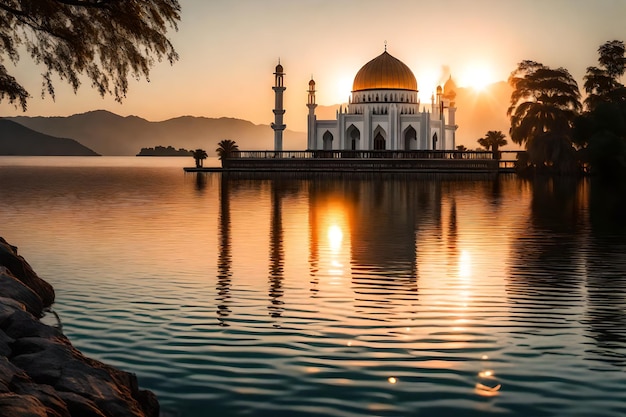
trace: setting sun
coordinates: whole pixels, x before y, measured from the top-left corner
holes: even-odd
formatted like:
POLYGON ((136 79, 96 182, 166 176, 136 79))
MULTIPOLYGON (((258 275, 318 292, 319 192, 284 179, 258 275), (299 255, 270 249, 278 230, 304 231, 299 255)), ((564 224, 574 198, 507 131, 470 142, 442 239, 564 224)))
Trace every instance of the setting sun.
POLYGON ((460 74, 459 81, 460 86, 467 87, 480 91, 495 81, 492 69, 488 66, 484 64, 475 64, 468 67, 460 74))

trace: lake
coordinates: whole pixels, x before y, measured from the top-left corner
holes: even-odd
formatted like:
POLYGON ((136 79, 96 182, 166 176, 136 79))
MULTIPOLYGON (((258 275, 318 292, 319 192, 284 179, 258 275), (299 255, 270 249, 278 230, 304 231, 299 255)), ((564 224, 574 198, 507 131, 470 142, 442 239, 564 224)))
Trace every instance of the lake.
POLYGON ((568 179, 525 181, 513 176, 362 175, 258 176, 183 173, 182 166, 194 164, 192 158, 147 158, 125 157, 79 158, 0 157, 0 232, 58 292, 54 310, 60 315, 65 335, 87 355, 137 374, 141 386, 157 393, 165 416, 193 417, 198 416, 622 416, 626 414, 626 192, 623 187, 568 179))

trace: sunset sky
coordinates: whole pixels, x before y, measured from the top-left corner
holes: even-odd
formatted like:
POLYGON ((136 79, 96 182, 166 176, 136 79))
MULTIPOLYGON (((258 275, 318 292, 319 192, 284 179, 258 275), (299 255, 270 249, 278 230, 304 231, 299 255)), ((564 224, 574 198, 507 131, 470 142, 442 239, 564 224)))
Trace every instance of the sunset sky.
MULTIPOLYGON (((318 104, 330 105, 347 101, 355 74, 366 62, 383 52, 386 40, 389 52, 409 66, 416 75, 422 101, 429 97, 442 75, 443 68, 447 66, 460 87, 471 86, 475 83, 505 80, 520 60, 531 59, 553 67, 566 67, 581 85, 586 66, 597 65, 597 47, 610 39, 626 40, 626 0, 523 0, 439 0, 430 2, 411 0, 309 0, 305 1, 249 0, 181 0, 182 16, 178 32, 171 32, 171 37, 181 59, 173 67, 163 62, 153 69, 150 81, 131 81, 127 99, 120 105, 109 97, 103 99, 86 84, 74 95, 70 88, 58 81, 56 102, 49 97, 40 99, 42 69, 34 66, 26 54, 14 73, 32 95, 26 115, 63 116, 99 109, 106 109, 121 115, 135 115, 154 121, 185 115, 242 118, 258 124, 273 122, 272 73, 279 57, 286 71, 285 120, 289 129, 306 130, 306 89, 311 76, 317 81, 318 104)), ((0 114, 8 116, 23 114, 5 101, 0 104, 0 114)))

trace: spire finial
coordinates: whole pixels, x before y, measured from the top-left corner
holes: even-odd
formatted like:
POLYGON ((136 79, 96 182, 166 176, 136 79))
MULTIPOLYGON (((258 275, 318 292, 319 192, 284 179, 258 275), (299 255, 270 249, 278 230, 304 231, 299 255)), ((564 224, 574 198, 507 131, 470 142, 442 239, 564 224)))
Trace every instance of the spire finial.
POLYGON ((278 63, 280 66, 280 57, 278 57, 278 63))
POLYGON ((386 53, 387 49, 387 42, 385 39, 384 44, 384 50, 386 53))

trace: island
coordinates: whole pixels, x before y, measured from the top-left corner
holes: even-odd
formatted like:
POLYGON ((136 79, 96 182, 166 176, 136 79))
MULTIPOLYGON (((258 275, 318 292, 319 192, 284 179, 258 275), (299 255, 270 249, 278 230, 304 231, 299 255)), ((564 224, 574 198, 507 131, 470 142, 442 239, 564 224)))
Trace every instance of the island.
POLYGON ((135 156, 181 156, 188 157, 193 155, 192 151, 182 148, 176 149, 171 146, 163 147, 165 146, 157 146, 153 148, 142 148, 140 152, 135 156))

